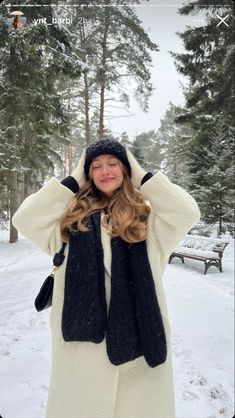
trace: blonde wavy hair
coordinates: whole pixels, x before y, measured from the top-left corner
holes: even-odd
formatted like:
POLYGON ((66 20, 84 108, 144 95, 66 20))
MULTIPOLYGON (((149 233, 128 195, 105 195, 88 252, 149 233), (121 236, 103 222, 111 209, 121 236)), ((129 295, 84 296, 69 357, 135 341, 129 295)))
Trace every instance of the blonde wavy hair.
POLYGON ((123 173, 123 185, 116 190, 110 199, 104 193, 97 189, 92 179, 92 165, 90 166, 88 182, 83 186, 70 202, 66 209, 61 222, 61 235, 64 242, 68 241, 69 233, 74 231, 72 225, 76 224, 78 230, 84 232, 89 230, 85 224, 91 214, 106 208, 106 213, 102 221, 103 225, 106 229, 111 238, 119 236, 125 241, 129 243, 134 243, 142 241, 146 239, 148 218, 152 208, 145 203, 143 193, 134 187, 128 175, 126 167, 119 160, 123 173), (112 226, 107 225, 110 219, 112 226))

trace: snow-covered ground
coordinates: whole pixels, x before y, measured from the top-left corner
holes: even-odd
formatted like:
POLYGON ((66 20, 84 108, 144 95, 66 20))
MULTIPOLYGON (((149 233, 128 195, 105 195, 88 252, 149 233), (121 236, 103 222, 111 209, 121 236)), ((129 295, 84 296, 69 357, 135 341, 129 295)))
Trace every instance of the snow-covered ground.
MULTIPOLYGON (((233 393, 234 383, 234 361, 233 354, 234 326, 233 247, 233 240, 225 250, 222 274, 213 266, 208 271, 207 275, 203 275, 204 267, 203 263, 187 260, 183 266, 179 260, 175 259, 167 266, 164 277, 167 300, 172 330, 172 337, 177 418, 231 418, 234 413, 234 397, 233 393)), ((1 333, 0 348, 0 415, 4 418, 41 418, 45 417, 50 371, 50 359, 51 341, 49 323, 50 309, 37 314, 33 304, 36 295, 51 266, 51 259, 24 238, 14 244, 7 243, 8 231, 0 231, 0 329, 1 333)))

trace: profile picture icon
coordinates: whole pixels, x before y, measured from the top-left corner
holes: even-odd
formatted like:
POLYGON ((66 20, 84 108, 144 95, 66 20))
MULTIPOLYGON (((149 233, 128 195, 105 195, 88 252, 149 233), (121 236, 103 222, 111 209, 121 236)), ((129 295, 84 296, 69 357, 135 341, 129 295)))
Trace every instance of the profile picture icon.
POLYGON ((24 13, 20 11, 14 11, 9 14, 13 16, 7 19, 7 22, 9 29, 20 30, 22 30, 26 25, 27 20, 25 16, 24 15, 23 17, 24 13))

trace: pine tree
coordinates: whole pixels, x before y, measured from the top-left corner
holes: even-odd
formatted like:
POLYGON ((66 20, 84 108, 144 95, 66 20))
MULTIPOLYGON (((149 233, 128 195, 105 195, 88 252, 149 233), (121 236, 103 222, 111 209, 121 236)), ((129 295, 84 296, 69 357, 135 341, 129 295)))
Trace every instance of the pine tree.
POLYGON ((201 146, 207 145, 209 135, 215 123, 217 117, 226 117, 229 124, 234 126, 233 108, 234 96, 234 52, 235 52, 233 35, 234 31, 234 3, 230 2, 226 2, 226 6, 221 6, 222 2, 218 0, 207 4, 203 0, 198 0, 178 9, 181 15, 195 15, 203 10, 206 18, 206 24, 198 27, 192 27, 188 26, 184 32, 178 34, 183 42, 186 52, 181 54, 175 53, 171 53, 175 59, 176 67, 180 73, 189 78, 189 85, 183 89, 186 101, 186 106, 178 118, 179 123, 189 122, 196 132, 195 143, 195 153, 201 146), (224 16, 229 14, 229 27, 223 23, 218 27, 219 20, 217 15, 224 16))
POLYGON ((203 215, 203 219, 209 224, 218 224, 218 236, 228 230, 232 233, 233 229, 234 189, 234 159, 233 155, 234 145, 234 136, 235 132, 234 128, 228 125, 228 119, 221 118, 217 122, 209 138, 209 147, 203 147, 204 157, 203 167, 195 173, 194 178, 196 185, 196 197, 203 215), (200 182, 204 185, 199 185, 199 176, 200 182))
MULTIPOLYGON (((0 24, 1 28, 0 51, 1 63, 0 72, 1 76, 0 91, 1 150, 0 157, 2 161, 0 172, 0 177, 3 182, 2 189, 5 201, 7 196, 9 204, 9 211, 3 206, 3 217, 7 213, 11 219, 23 198, 33 191, 41 186, 47 177, 53 174, 55 164, 61 163, 60 154, 51 146, 57 136, 57 145, 63 139, 68 125, 60 98, 56 91, 57 87, 58 71, 78 77, 82 70, 82 66, 80 62, 75 65, 70 56, 65 54, 65 58, 61 60, 54 56, 58 53, 46 52, 46 46, 53 51, 54 44, 63 40, 68 46, 68 54, 71 50, 71 43, 62 32, 53 34, 53 28, 47 29, 41 25, 36 26, 32 25, 26 30, 20 31, 13 28, 8 29, 5 21, 1 20, 0 24)), ((10 242, 14 242, 17 238, 17 232, 11 223, 10 234, 10 242)))
POLYGON ((161 120, 161 124, 157 134, 159 146, 159 150, 161 153, 161 160, 162 158, 161 168, 168 177, 174 182, 192 192, 193 192, 190 172, 193 159, 194 161, 194 156, 192 153, 191 146, 194 140, 195 133, 189 124, 180 125, 175 122, 182 109, 174 105, 170 101, 169 107, 161 120))
POLYGON ((134 142, 134 146, 141 151, 142 159, 144 164, 145 169, 148 171, 154 171, 160 168, 162 160, 162 155, 161 148, 158 136, 155 130, 149 130, 151 131, 143 132, 136 136, 134 142))
POLYGON ((80 37, 81 41, 81 53, 82 60, 88 64, 90 70, 85 85, 84 93, 86 100, 86 107, 90 109, 94 106, 97 110, 97 98, 99 101, 98 107, 99 115, 99 126, 97 136, 102 139, 104 132, 106 118, 110 119, 106 105, 108 102, 112 104, 119 103, 129 106, 129 98, 126 92, 126 85, 132 82, 134 95, 136 99, 142 108, 147 112, 149 98, 153 89, 150 72, 152 59, 149 51, 158 51, 157 45, 152 42, 147 34, 144 30, 139 19, 131 7, 131 4, 139 4, 139 1, 129 0, 128 5, 118 0, 103 0, 97 8, 95 1, 89 2, 89 6, 85 5, 81 11, 81 16, 84 22, 80 37), (94 7, 89 7, 93 4, 94 7))
POLYGON ((125 131, 121 133, 120 138, 120 142, 124 147, 129 148, 131 147, 132 143, 130 139, 129 138, 129 134, 128 136, 127 131, 126 133, 125 131))
POLYGON ((190 152, 189 177, 200 207, 203 221, 210 223, 218 222, 218 233, 221 233, 227 222, 232 222, 231 209, 231 187, 225 182, 232 182, 231 175, 231 167, 229 163, 233 149, 234 121, 233 107, 234 103, 234 14, 234 2, 226 2, 225 6, 218 0, 207 4, 201 0, 197 0, 180 8, 179 13, 186 16, 193 15, 203 11, 207 22, 203 26, 193 27, 187 26, 186 30, 178 34, 183 42, 186 52, 179 54, 172 52, 178 71, 189 79, 189 83, 184 89, 186 104, 176 118, 178 124, 190 126, 194 132, 193 141, 191 141, 190 152), (226 23, 221 22, 218 16, 223 17, 227 16, 226 23))
POLYGON ((146 163, 144 159, 143 150, 143 149, 140 143, 135 139, 132 144, 132 146, 130 150, 132 152, 136 159, 143 168, 146 168, 146 163))

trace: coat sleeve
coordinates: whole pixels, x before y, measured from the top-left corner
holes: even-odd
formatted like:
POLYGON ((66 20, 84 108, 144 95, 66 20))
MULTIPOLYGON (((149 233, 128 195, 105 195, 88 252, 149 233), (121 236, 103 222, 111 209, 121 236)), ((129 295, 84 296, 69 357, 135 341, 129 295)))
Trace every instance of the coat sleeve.
POLYGON ((200 218, 200 211, 196 202, 191 195, 178 185, 171 183, 167 176, 165 176, 160 170, 154 176, 147 181, 141 186, 141 190, 144 194, 145 198, 150 202, 152 208, 151 225, 154 235, 164 255, 164 258, 167 259, 176 246, 184 237, 194 224, 198 222, 200 218))
POLYGON ((25 199, 12 218, 13 225, 28 239, 34 243, 43 251, 52 257, 60 249, 62 242, 60 231, 60 220, 67 205, 73 197, 75 193, 61 183, 54 177, 37 192, 29 196, 25 199))

